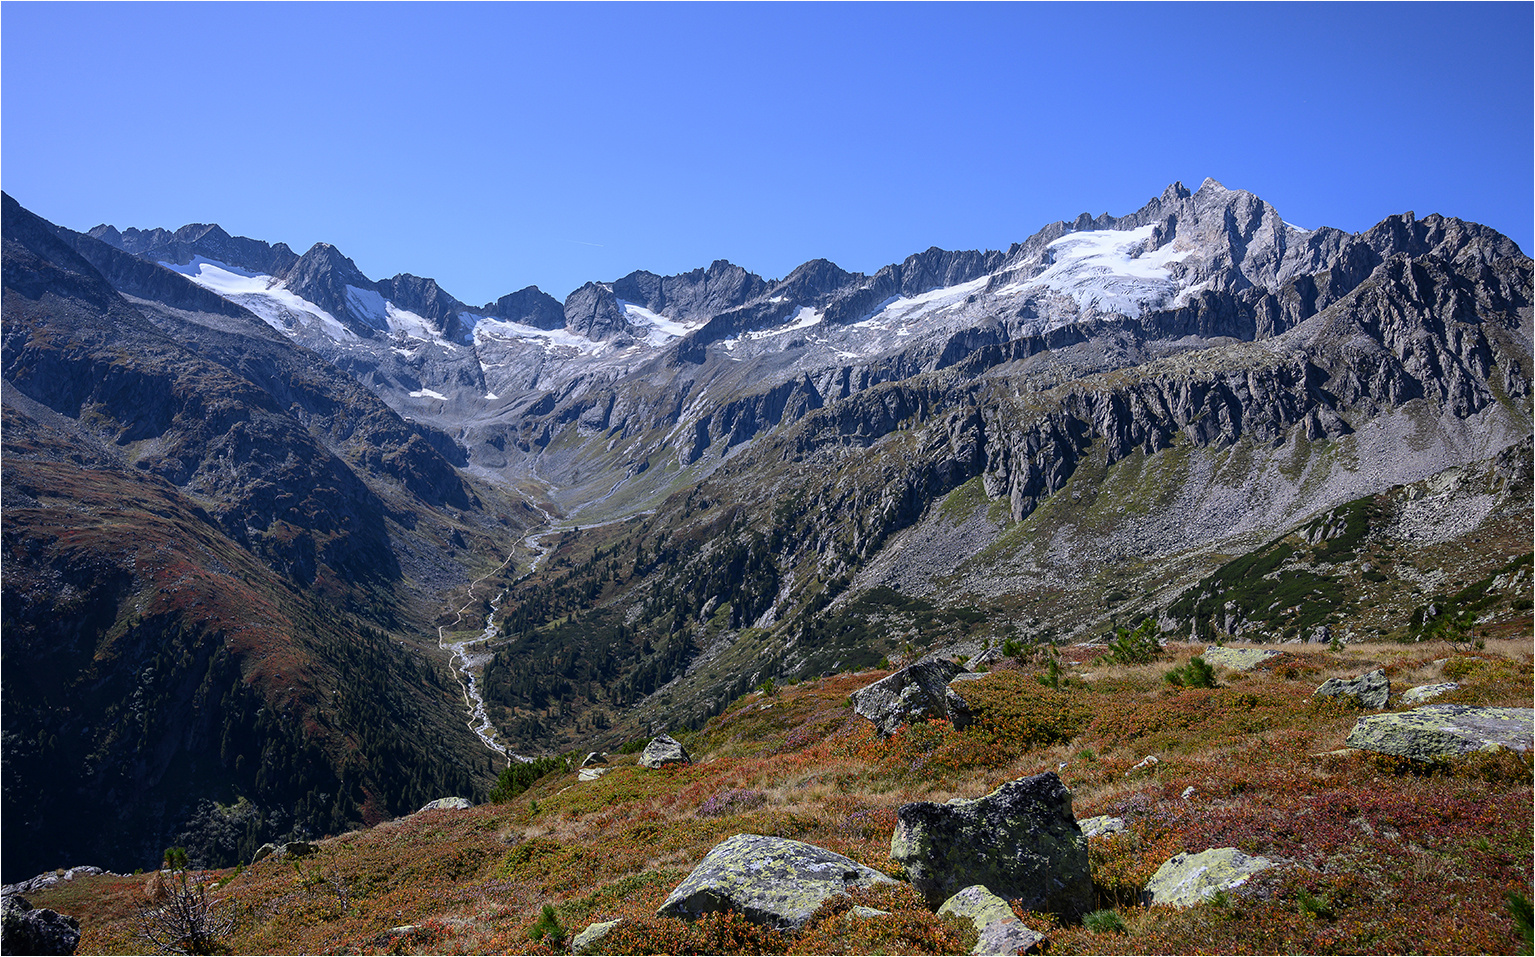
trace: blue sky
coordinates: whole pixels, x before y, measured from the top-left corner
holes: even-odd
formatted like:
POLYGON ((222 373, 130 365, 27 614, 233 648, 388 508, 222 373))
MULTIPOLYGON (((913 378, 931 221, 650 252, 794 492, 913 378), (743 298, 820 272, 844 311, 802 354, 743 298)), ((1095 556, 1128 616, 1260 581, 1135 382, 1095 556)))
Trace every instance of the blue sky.
POLYGON ((612 280, 636 269, 675 274, 723 257, 772 279, 817 256, 866 273, 925 248, 1004 248, 1057 218, 1133 211, 1175 179, 1195 188, 1207 175, 1267 199, 1293 224, 1361 230, 1397 211, 1438 212, 1490 224, 1532 250, 1533 5, 985 4, 75 4, 4 3, 0 16, 0 185, 26 207, 69 228, 217 222, 234 233, 304 248, 331 241, 374 279, 412 271, 474 305, 534 283, 559 298, 587 280, 612 280))

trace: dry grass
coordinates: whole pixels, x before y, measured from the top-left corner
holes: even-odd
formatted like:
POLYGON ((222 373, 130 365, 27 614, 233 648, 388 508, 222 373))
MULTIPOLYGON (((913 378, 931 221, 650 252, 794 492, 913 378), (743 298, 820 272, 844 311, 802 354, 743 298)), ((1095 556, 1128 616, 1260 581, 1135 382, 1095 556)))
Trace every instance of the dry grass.
MULTIPOLYGON (((1162 675, 1201 648, 1176 646, 1169 661, 1133 666, 1071 662, 1064 689, 1044 688, 1028 672, 1003 670, 966 687, 980 719, 963 733, 936 721, 881 740, 849 709, 848 694, 885 673, 842 676, 745 696, 685 742, 698 763, 652 772, 621 756, 597 782, 577 783, 574 774, 551 775, 508 804, 420 814, 328 840, 300 866, 271 860, 216 876, 246 917, 229 944, 234 952, 548 953, 528 932, 547 902, 572 934, 593 921, 623 917, 631 921, 613 948, 633 952, 964 952, 970 946, 951 924, 894 899, 890 918, 852 920, 834 906, 799 937, 763 932, 727 918, 692 926, 651 916, 664 897, 717 842, 740 831, 773 834, 818 844, 887 872, 895 809, 907 801, 979 796, 1008 779, 1055 769, 1072 790, 1077 816, 1112 813, 1128 820, 1125 833, 1089 842, 1101 905, 1118 908, 1129 934, 1107 935, 1076 927, 1050 928, 1054 952, 1512 952, 1520 945, 1501 895, 1531 883, 1531 780, 1528 760, 1508 757, 1433 772, 1335 754, 1360 712, 1311 694, 1323 680, 1385 667, 1395 691, 1457 675, 1464 686, 1444 701, 1529 706, 1532 656, 1529 642, 1491 641, 1473 656, 1430 645, 1293 646, 1252 673, 1221 672, 1217 689, 1173 688, 1162 675), (1257 896, 1175 912, 1134 907, 1144 881, 1172 853, 1233 845, 1290 865, 1256 882, 1257 896)), ((96 877, 37 895, 35 902, 82 918, 81 954, 141 951, 131 919, 144 879, 96 877)))

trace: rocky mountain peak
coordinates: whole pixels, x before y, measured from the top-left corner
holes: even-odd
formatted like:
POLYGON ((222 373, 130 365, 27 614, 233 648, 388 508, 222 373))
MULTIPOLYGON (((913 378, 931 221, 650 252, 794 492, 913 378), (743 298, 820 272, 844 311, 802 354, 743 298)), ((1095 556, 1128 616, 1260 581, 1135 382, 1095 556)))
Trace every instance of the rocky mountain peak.
POLYGON ((634 272, 613 283, 610 290, 620 299, 640 305, 653 312, 681 321, 707 318, 740 306, 766 292, 769 284, 760 277, 726 260, 713 261, 708 268, 700 268, 675 276, 658 276, 647 271, 634 272))
POLYGON ((325 310, 359 335, 367 337, 384 328, 381 314, 382 302, 371 302, 379 296, 377 285, 366 277, 352 261, 331 244, 321 242, 315 244, 284 273, 279 277, 290 291, 325 310), (374 295, 359 297, 359 293, 370 293, 374 295))
POLYGON ((545 330, 561 329, 565 324, 565 311, 561 302, 538 288, 531 285, 520 290, 501 297, 495 301, 484 305, 481 311, 490 316, 545 330))
POLYGON ((612 288, 603 283, 590 282, 571 293, 565 301, 563 308, 565 327, 572 332, 594 341, 605 341, 638 334, 628 321, 612 288))

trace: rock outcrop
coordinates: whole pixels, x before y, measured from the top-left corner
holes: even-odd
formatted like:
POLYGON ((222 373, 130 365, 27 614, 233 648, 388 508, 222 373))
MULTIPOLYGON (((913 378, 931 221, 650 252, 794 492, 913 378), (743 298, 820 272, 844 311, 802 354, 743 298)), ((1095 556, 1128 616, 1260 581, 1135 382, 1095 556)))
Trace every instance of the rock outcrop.
POLYGON ((440 798, 429 802, 421 807, 418 812, 423 811, 446 810, 465 810, 474 807, 473 802, 465 798, 456 796, 440 798))
POLYGON ((713 911, 732 910, 761 925, 781 930, 799 930, 824 901, 853 887, 865 888, 895 881, 842 855, 803 842, 754 834, 738 834, 717 845, 681 884, 676 887, 658 910, 658 915, 694 919, 713 911))
POLYGON ((33 955, 69 955, 74 953, 81 935, 78 919, 44 908, 34 908, 25 898, 18 895, 7 895, 0 899, 0 954, 33 955))
POLYGON ((623 922, 620 918, 591 924, 579 933, 571 940, 570 949, 572 953, 579 954, 600 953, 602 940, 623 922))
POLYGON ((1087 843, 1072 813, 1070 793, 1053 771, 1004 784, 990 794, 974 800, 955 799, 945 804, 918 802, 904 805, 897 811, 897 827, 892 839, 891 859, 904 866, 912 883, 934 908, 965 887, 979 883, 1005 899, 1022 901, 1024 908, 1075 918, 1092 909, 1095 898, 1088 864, 1087 843))
POLYGON ((938 915, 954 915, 970 920, 978 933, 978 942, 970 953, 980 955, 1008 954, 1012 955, 1038 952, 1045 940, 1044 936, 1030 929, 1019 920, 1007 902, 981 885, 972 885, 953 895, 938 908, 938 915))
POLYGON ((962 697, 947 686, 964 669, 961 665, 942 659, 928 659, 902 669, 852 694, 854 712, 873 721, 881 735, 888 736, 906 724, 931 718, 950 720, 956 729, 966 727, 971 721, 970 709, 962 697))
POLYGON ((691 764, 691 757, 683 746, 668 735, 662 734, 651 740, 644 749, 639 762, 644 767, 656 769, 673 764, 691 764))
POLYGON ((1237 671, 1246 671, 1251 670, 1267 660, 1282 654, 1276 650, 1214 646, 1206 649, 1201 655, 1207 664, 1237 671))
POLYGON ((1146 884, 1145 899, 1148 904, 1188 907, 1213 897, 1217 892, 1234 890, 1242 885, 1253 875, 1275 866, 1274 862, 1261 857, 1247 855, 1234 847, 1209 849, 1196 854, 1180 853, 1163 864, 1146 884))
POLYGON ((1378 669, 1352 679, 1335 678, 1330 679, 1317 688, 1315 695, 1325 697, 1335 697, 1355 700, 1361 707, 1377 710, 1387 707, 1390 696, 1390 683, 1383 669, 1378 669))
POLYGON ((1521 752, 1530 752, 1535 734, 1535 709, 1470 706, 1444 704, 1423 706, 1406 712, 1371 715, 1360 718, 1346 740, 1347 747, 1399 756, 1420 761, 1432 761, 1459 758, 1476 751, 1488 751, 1504 748, 1521 752))
POLYGON ((1415 705, 1443 695, 1460 687, 1458 682, 1442 682, 1433 684, 1417 686, 1402 693, 1400 700, 1403 705, 1415 705))

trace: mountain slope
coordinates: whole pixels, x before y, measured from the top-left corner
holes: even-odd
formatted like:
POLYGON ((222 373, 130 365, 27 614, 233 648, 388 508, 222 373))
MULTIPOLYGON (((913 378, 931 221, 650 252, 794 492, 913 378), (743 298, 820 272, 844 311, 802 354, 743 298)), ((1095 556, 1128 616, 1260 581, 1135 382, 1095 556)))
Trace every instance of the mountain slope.
POLYGON ((8 880, 81 855, 121 868, 143 866, 180 832, 205 860, 232 859, 270 836, 334 831, 350 822, 401 812, 446 790, 474 790, 489 772, 487 754, 463 725, 459 689, 441 661, 404 648, 391 634, 425 638, 439 591, 468 580, 462 561, 509 546, 510 535, 421 430, 399 419, 363 388, 269 331, 259 318, 83 236, 116 279, 150 298, 125 299, 49 225, 4 197, 4 578, 5 866, 8 880), (220 818, 209 799, 248 809, 235 826, 220 818))

